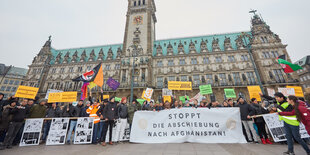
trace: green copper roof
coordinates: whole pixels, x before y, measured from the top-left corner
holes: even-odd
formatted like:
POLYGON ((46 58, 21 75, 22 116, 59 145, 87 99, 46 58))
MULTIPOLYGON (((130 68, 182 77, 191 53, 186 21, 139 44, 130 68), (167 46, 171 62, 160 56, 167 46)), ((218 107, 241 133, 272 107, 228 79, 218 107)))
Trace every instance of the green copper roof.
POLYGON ((17 67, 11 67, 8 73, 8 75, 15 75, 26 76, 28 69, 17 67))
POLYGON ((114 60, 117 56, 117 52, 119 48, 122 50, 123 46, 122 44, 115 44, 113 45, 107 45, 88 47, 77 48, 67 49, 62 49, 58 50, 53 48, 51 50, 53 57, 50 63, 52 64, 56 64, 55 63, 56 58, 60 52, 61 54, 61 58, 60 62, 62 63, 64 60, 65 54, 66 56, 68 52, 69 53, 69 57, 68 61, 71 62, 73 56, 77 51, 77 62, 79 62, 82 54, 85 50, 86 55, 85 62, 86 62, 89 60, 91 52, 94 50, 95 57, 94 60, 96 61, 98 58, 99 53, 102 48, 104 55, 104 60, 107 58, 109 49, 111 49, 113 54, 113 58, 114 60))
MULTIPOLYGON (((213 35, 199 36, 195 37, 179 38, 162 40, 158 40, 154 42, 153 52, 153 56, 155 56, 157 51, 156 49, 159 45, 162 47, 163 55, 167 55, 167 48, 169 44, 169 42, 172 46, 174 55, 177 55, 178 53, 178 47, 179 43, 182 43, 184 48, 185 54, 187 54, 191 51, 189 51, 189 46, 191 42, 193 42, 195 46, 196 51, 200 54, 201 50, 200 46, 202 41, 206 41, 207 39, 207 47, 209 52, 211 52, 213 51, 212 46, 213 39, 219 39, 219 46, 221 50, 221 51, 225 51, 224 45, 225 37, 228 38, 230 38, 232 48, 236 50, 237 48, 235 40, 236 40, 239 35, 241 35, 241 32, 237 32, 237 33, 217 34, 213 35)), ((249 32, 245 32, 250 35, 252 34, 249 32)), ((248 42, 249 44, 249 40, 247 40, 248 42)))

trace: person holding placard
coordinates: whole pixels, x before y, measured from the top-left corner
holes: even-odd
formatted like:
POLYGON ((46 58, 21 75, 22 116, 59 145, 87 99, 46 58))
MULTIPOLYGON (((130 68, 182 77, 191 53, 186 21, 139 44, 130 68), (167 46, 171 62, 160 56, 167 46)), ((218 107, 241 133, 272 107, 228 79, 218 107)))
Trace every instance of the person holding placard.
POLYGON ((128 113, 127 101, 126 97, 123 97, 121 100, 120 104, 117 107, 117 115, 119 124, 116 127, 116 133, 115 138, 116 136, 116 142, 119 143, 122 139, 123 134, 124 136, 126 125, 127 125, 128 113))
POLYGON ((114 124, 117 117, 117 104, 115 102, 115 97, 111 97, 110 100, 110 101, 104 108, 103 115, 103 119, 104 117, 105 121, 103 129, 103 141, 101 145, 104 146, 106 146, 106 136, 108 128, 109 128, 109 144, 112 145, 113 145, 112 138, 112 133, 114 124))
MULTIPOLYGON (((310 150, 308 146, 301 138, 301 136, 299 132, 300 131, 299 126, 300 121, 302 121, 303 120, 302 116, 304 116, 301 114, 307 113, 307 109, 304 109, 295 96, 289 96, 287 100, 290 105, 295 105, 295 109, 293 111, 296 113, 292 115, 289 114, 289 112, 279 112, 279 115, 286 119, 288 119, 286 117, 290 116, 290 121, 288 122, 284 120, 284 125, 287 141, 288 147, 288 151, 284 152, 284 154, 293 155, 294 155, 294 150, 293 146, 294 144, 293 137, 304 149, 307 153, 309 155, 310 155, 310 150)), ((304 120, 306 124, 307 126, 307 122, 309 122, 310 120, 304 120)))
MULTIPOLYGON (((52 118, 59 117, 61 116, 61 112, 62 112, 60 108, 57 105, 57 103, 52 103, 48 105, 47 114, 46 113, 46 118, 52 118)), ((42 142, 45 142, 48 135, 51 124, 51 120, 45 120, 44 122, 43 129, 43 133, 42 142)))
MULTIPOLYGON (((69 103, 69 104, 64 107, 62 113, 62 117, 77 117, 78 115, 77 109, 72 105, 72 102, 69 103)), ((73 139, 72 137, 72 141, 74 141, 75 133, 75 131, 74 133, 75 130, 77 122, 77 120, 70 120, 69 131, 68 129, 67 140, 67 144, 71 144, 71 137, 73 132, 73 139)))
POLYGON ((39 104, 34 105, 30 110, 30 113, 29 118, 45 118, 46 114, 47 107, 45 106, 47 102, 45 99, 41 99, 40 101, 39 99, 39 104))

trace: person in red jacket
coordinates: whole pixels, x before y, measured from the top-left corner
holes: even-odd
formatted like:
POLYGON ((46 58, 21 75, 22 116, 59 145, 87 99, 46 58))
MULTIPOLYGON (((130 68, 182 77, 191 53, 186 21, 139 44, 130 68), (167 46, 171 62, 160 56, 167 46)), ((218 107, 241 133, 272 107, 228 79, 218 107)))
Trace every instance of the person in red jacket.
POLYGON ((284 116, 291 116, 296 115, 298 121, 303 123, 304 124, 306 129, 309 135, 310 133, 310 114, 308 108, 307 110, 307 106, 306 103, 300 100, 296 101, 298 102, 294 102, 294 110, 293 110, 290 112, 280 112, 279 115, 284 116))

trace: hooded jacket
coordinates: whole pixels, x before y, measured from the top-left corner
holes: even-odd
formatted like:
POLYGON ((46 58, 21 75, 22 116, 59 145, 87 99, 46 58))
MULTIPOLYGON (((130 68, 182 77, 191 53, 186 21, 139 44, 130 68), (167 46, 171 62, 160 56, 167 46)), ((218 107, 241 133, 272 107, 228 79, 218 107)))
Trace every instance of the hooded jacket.
MULTIPOLYGON (((269 113, 270 112, 266 109, 265 109, 258 104, 252 103, 251 105, 253 109, 254 113, 254 115, 260 115, 269 113)), ((254 119, 255 123, 263 123, 264 121, 263 117, 259 117, 254 119)))
POLYGON ((49 118, 60 117, 62 112, 60 108, 57 106, 56 106, 55 110, 51 105, 47 110, 47 112, 46 117, 49 118))
POLYGON ((128 108, 126 104, 122 103, 118 105, 117 108, 117 117, 123 119, 127 119, 128 117, 128 108))

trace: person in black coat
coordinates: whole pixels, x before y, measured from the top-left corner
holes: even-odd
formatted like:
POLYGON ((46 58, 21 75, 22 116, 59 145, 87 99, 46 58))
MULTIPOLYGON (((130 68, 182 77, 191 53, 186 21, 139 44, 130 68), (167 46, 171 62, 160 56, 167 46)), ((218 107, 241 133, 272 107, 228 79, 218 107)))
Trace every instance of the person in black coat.
POLYGON ((237 105, 240 109, 241 116, 241 120, 246 132, 246 134, 249 140, 249 142, 253 142, 253 139, 255 143, 258 143, 258 137, 256 133, 256 131, 253 126, 253 122, 251 118, 251 116, 253 116, 255 114, 253 109, 250 104, 249 104, 241 97, 239 97, 237 101, 237 105), (253 135, 253 138, 252 137, 251 135, 253 135))
POLYGON ((106 134, 109 126, 109 144, 112 145, 113 145, 112 140, 112 130, 116 119, 118 118, 117 113, 117 104, 115 102, 115 97, 111 97, 110 100, 110 101, 104 108, 103 113, 103 117, 105 121, 103 129, 103 141, 102 145, 105 146, 106 144, 105 145, 106 134))
MULTIPOLYGON (((57 103, 50 103, 49 105, 48 103, 48 108, 46 114, 46 118, 52 118, 59 117, 61 116, 61 112, 62 112, 60 108, 60 107, 57 106, 57 103)), ((51 120, 45 120, 44 122, 43 129, 43 133, 42 142, 46 142, 45 141, 49 132, 50 127, 51 123, 51 120)))
POLYGON ((21 127, 22 127, 24 120, 28 116, 30 111, 28 107, 26 106, 27 104, 27 102, 22 102, 22 104, 21 106, 17 106, 10 111, 10 115, 11 113, 13 116, 9 126, 8 131, 3 144, 0 148, 2 150, 6 148, 10 149, 12 146, 13 141, 21 127))
POLYGON ((260 137, 263 144, 269 143, 267 144, 273 144, 269 141, 265 126, 265 122, 263 118, 264 117, 256 117, 256 115, 260 115, 269 113, 269 112, 265 106, 264 104, 259 104, 256 98, 252 98, 251 101, 251 105, 254 111, 254 121, 257 126, 259 137, 260 137))

